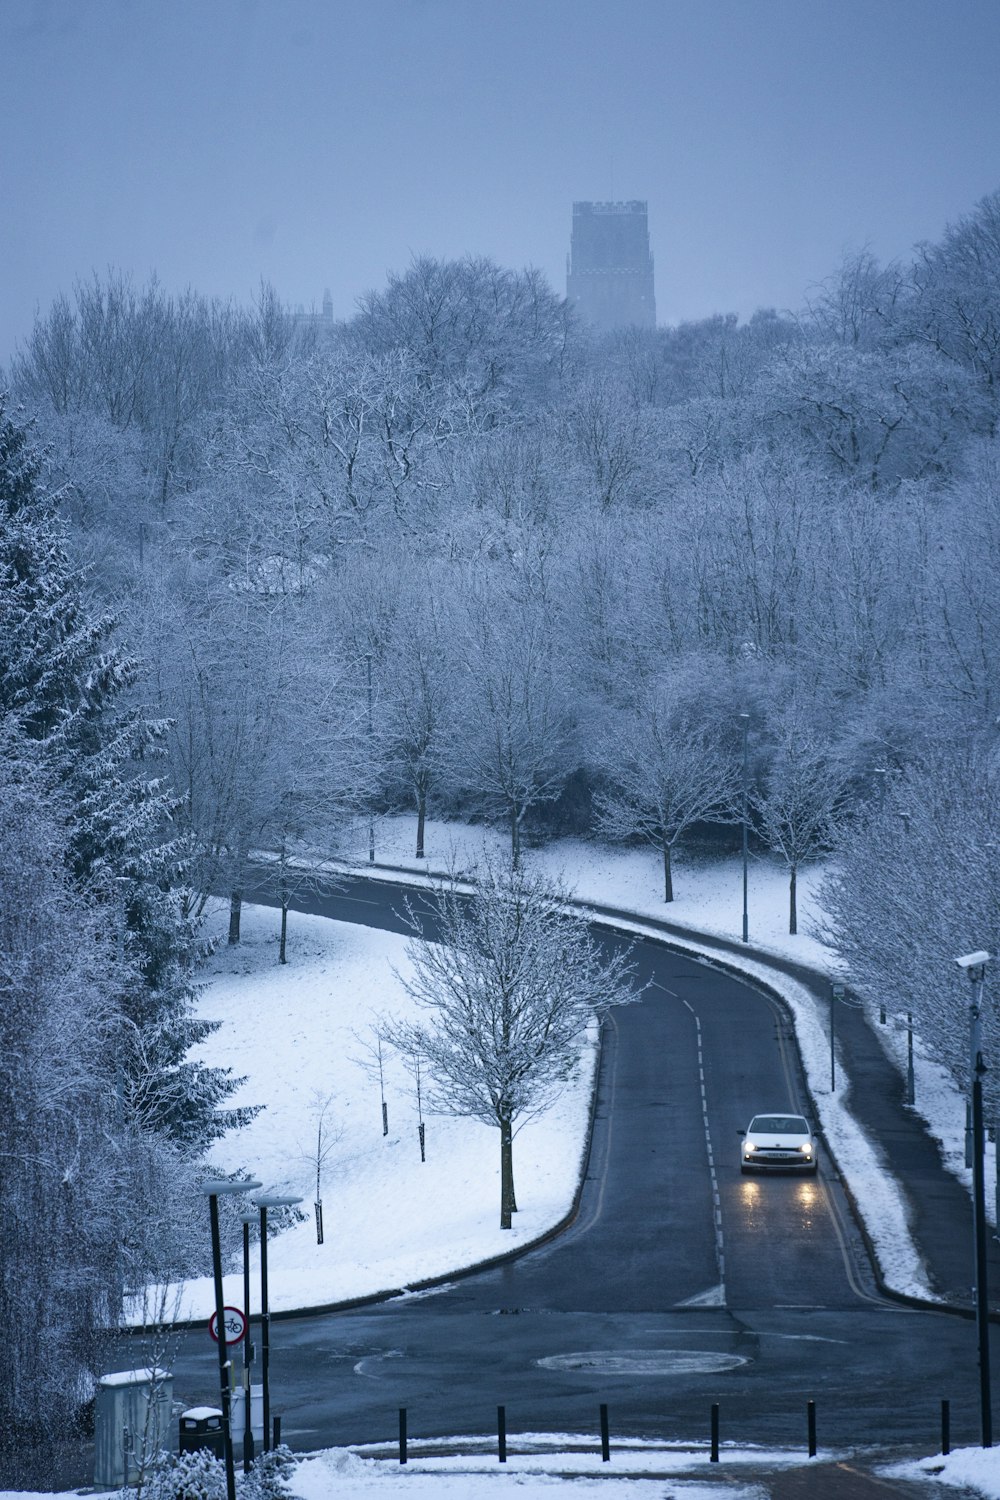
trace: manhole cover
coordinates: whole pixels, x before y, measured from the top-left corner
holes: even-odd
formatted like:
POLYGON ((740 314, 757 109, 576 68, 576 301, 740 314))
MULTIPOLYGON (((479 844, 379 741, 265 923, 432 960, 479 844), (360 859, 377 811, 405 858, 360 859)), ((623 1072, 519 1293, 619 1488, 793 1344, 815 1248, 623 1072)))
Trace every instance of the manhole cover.
POLYGON ((747 1363, 746 1357, 716 1352, 658 1349, 638 1352, 602 1351, 578 1352, 540 1358, 535 1363, 541 1368, 565 1371, 598 1372, 614 1375, 650 1376, 707 1374, 730 1370, 747 1363))

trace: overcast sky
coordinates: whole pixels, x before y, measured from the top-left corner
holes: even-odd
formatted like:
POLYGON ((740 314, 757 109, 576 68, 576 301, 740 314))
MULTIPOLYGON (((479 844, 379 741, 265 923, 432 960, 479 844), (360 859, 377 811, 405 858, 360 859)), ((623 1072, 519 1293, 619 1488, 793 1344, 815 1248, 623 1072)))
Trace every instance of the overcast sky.
POLYGON ((0 0, 0 362, 59 291, 113 264, 143 282, 155 270, 163 284, 249 301, 263 277, 291 304, 318 305, 328 287, 338 316, 417 252, 449 257, 478 252, 512 267, 536 265, 563 294, 573 199, 648 199, 660 323, 766 306, 795 307, 847 250, 867 243, 882 260, 905 255, 1000 185, 1000 0, 221 0, 0 0))

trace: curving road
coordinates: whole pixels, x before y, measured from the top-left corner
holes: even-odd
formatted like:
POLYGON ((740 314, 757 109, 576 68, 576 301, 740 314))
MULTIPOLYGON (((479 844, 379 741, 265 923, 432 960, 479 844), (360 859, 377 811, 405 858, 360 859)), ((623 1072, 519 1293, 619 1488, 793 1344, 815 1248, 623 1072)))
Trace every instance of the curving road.
MULTIPOLYGON (((613 1012, 606 1024, 592 1149, 577 1220, 561 1237, 502 1267, 458 1279, 432 1292, 362 1309, 272 1323, 272 1410, 283 1412, 283 1438, 298 1450, 338 1443, 393 1441, 400 1406, 408 1409, 411 1436, 489 1433, 503 1403, 510 1431, 596 1431, 599 1402, 608 1402, 613 1432, 705 1441, 712 1402, 720 1403, 723 1440, 804 1444, 807 1398, 817 1402, 820 1443, 938 1447, 940 1399, 951 1399, 953 1442, 977 1439, 978 1391, 974 1327, 964 1320, 902 1308, 879 1297, 864 1246, 834 1173, 822 1159, 818 1178, 741 1177, 737 1133, 756 1110, 809 1111, 791 1031, 778 1004, 725 974, 644 939, 634 948, 641 979, 651 981, 640 1003, 613 1012)), ((355 880, 301 904, 336 919, 405 931, 399 912, 412 889, 355 880)), ((175 1365, 175 1393, 188 1404, 214 1400, 216 1372, 204 1333, 185 1334, 175 1365)))

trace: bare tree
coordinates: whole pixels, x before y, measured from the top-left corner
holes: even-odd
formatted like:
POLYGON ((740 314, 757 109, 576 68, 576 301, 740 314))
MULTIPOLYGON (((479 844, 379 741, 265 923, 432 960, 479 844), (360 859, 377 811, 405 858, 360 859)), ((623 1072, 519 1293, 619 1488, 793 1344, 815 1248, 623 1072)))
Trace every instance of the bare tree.
POLYGON ((524 819, 532 807, 557 797, 566 778, 571 740, 570 718, 553 651, 553 636, 543 603, 525 603, 516 612, 510 599, 488 591, 471 605, 470 627, 462 648, 463 683, 454 705, 459 719, 449 740, 450 770, 455 782, 467 784, 488 816, 505 820, 510 830, 512 863, 519 864, 524 819))
POLYGON ((369 1025, 365 1033, 353 1033, 360 1048, 360 1054, 352 1058, 370 1080, 378 1082, 381 1109, 382 1135, 388 1136, 388 1106, 385 1093, 385 1066, 388 1034, 392 1025, 383 1017, 377 1016, 369 1025))
POLYGON ((841 752, 819 741, 811 732, 794 704, 785 714, 763 791, 752 796, 760 831, 769 848, 782 858, 789 872, 789 934, 797 934, 797 876, 800 865, 830 852, 843 828, 849 808, 849 795, 852 769, 841 752))
POLYGON ((736 786, 736 755, 721 739, 718 727, 702 718, 694 697, 661 682, 629 710, 617 715, 599 748, 600 762, 610 782, 610 789, 598 795, 599 829, 607 836, 617 840, 641 838, 660 851, 663 861, 665 902, 673 901, 672 852, 679 839, 694 824, 711 817, 727 818, 736 786))
POLYGON ((566 889, 506 860, 485 856, 478 868, 474 895, 462 895, 453 880, 437 886, 432 900, 440 940, 412 942, 408 951, 414 965, 413 977, 402 981, 427 1018, 423 1023, 398 1024, 393 1040, 404 1054, 423 1058, 431 1082, 429 1103, 440 1112, 478 1119, 500 1131, 501 1228, 509 1230, 514 1209, 513 1138, 519 1126, 548 1107, 575 1071, 587 1022, 613 1005, 636 999, 629 956, 622 952, 603 958, 582 919, 568 910, 566 889))
POLYGON ((304 1157, 315 1171, 315 1194, 314 1207, 317 1244, 324 1244, 322 1185, 324 1169, 330 1156, 341 1139, 343 1132, 331 1124, 330 1114, 334 1101, 334 1093, 314 1089, 311 1096, 310 1109, 315 1134, 313 1144, 304 1157))

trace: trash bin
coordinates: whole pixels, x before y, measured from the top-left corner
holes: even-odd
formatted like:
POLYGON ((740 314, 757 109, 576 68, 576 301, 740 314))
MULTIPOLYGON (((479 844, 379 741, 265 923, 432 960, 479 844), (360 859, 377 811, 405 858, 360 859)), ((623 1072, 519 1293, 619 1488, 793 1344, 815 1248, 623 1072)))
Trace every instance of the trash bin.
POLYGON ((221 1410, 213 1407, 193 1407, 182 1413, 179 1420, 179 1453, 183 1454, 206 1449, 219 1458, 224 1458, 225 1452, 221 1410))

